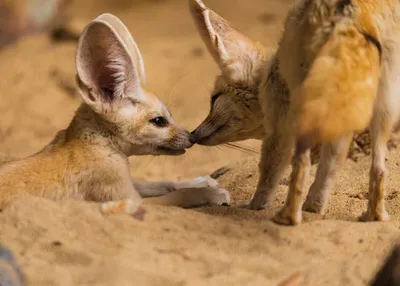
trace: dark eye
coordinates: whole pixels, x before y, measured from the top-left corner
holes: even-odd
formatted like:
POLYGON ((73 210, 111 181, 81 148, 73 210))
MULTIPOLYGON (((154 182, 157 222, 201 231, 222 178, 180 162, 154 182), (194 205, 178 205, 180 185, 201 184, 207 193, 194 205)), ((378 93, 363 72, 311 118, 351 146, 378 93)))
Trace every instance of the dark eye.
POLYGON ((220 92, 212 96, 211 101, 211 106, 212 108, 215 102, 218 98, 219 97, 222 95, 222 92, 220 92))
POLYGON ((152 119, 149 121, 158 127, 166 127, 168 124, 167 120, 163 117, 156 117, 152 119))

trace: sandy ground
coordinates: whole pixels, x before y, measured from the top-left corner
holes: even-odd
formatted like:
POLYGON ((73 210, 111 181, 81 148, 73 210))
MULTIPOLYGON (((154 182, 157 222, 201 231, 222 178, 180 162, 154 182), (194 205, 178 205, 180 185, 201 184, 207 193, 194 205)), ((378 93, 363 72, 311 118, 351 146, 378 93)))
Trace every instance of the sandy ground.
MULTIPOLYGON (((357 164, 348 160, 338 178, 327 213, 324 217, 305 213, 305 223, 298 227, 280 227, 270 221, 271 216, 283 204, 289 169, 279 189, 276 199, 267 210, 257 212, 231 207, 207 207, 189 210, 163 207, 150 207, 144 222, 140 222, 123 215, 105 218, 99 213, 97 204, 71 201, 59 203, 33 197, 20 198, 0 213, 0 241, 14 251, 30 285, 273 285, 296 272, 300 272, 309 285, 367 285, 400 233, 399 188, 400 180, 400 149, 390 152, 387 164, 390 172, 387 189, 388 208, 393 220, 385 223, 360 223, 355 220, 366 207, 370 157, 361 158, 357 164)), ((218 70, 196 32, 184 0, 133 1, 89 0, 84 2, 75 0, 67 12, 76 25, 83 25, 102 12, 113 12, 127 24, 142 52, 147 70, 148 86, 169 103, 175 118, 190 130, 197 126, 209 111, 208 91, 218 70)), ((24 156, 39 150, 50 141, 57 131, 67 125, 80 101, 74 92, 74 56, 76 43, 53 43, 45 36, 34 36, 0 51, 0 152, 24 156)), ((209 174, 221 166, 231 166, 231 170, 218 180, 231 192, 234 204, 251 198, 257 178, 257 157, 229 149, 200 147, 196 146, 186 155, 181 157, 150 157, 132 158, 132 175, 136 178, 151 180, 165 179, 178 180, 209 174)), ((207 4, 252 38, 260 41, 272 49, 276 43, 282 27, 282 20, 291 1, 273 0, 208 0, 207 4)), ((249 141, 242 144, 258 149, 259 142, 249 141)))

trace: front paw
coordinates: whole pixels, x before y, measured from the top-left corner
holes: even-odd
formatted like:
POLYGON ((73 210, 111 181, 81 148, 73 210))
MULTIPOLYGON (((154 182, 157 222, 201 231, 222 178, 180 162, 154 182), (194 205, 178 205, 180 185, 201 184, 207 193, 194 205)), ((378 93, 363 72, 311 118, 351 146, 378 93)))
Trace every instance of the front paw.
POLYGON ((257 193, 257 191, 250 203, 248 208, 252 210, 264 210, 267 204, 267 196, 263 193, 257 193))
POLYGON ((304 204, 303 205, 302 209, 307 212, 319 214, 323 214, 324 212, 324 205, 319 201, 315 199, 311 198, 307 198, 304 204))
POLYGON ((251 201, 247 201, 243 202, 237 205, 238 208, 249 209, 250 211, 251 207, 251 201))
POLYGON ((210 204, 222 206, 220 205, 224 205, 229 206, 229 205, 231 201, 231 197, 228 191, 224 189, 216 188, 214 188, 214 193, 211 197, 210 200, 210 204))
POLYGON ((302 215, 301 211, 295 212, 291 211, 288 207, 283 207, 272 219, 275 223, 283 225, 297 225, 301 223, 302 219, 302 215))
POLYGON ((367 210, 367 211, 362 214, 359 218, 359 220, 364 222, 375 221, 389 221, 390 219, 390 217, 386 210, 382 210, 381 212, 374 211, 370 209, 367 210))
POLYGON ((220 188, 214 188, 208 187, 206 193, 208 204, 213 205, 225 205, 229 206, 230 202, 230 195, 228 191, 224 189, 220 188))

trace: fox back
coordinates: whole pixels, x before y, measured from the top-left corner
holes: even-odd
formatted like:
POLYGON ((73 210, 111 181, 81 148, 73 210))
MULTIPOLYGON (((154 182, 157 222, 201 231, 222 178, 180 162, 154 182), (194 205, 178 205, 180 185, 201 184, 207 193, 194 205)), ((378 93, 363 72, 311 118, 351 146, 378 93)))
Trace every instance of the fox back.
POLYGON ((299 140, 312 145, 319 142, 328 142, 338 137, 350 134, 355 131, 361 131, 367 127, 371 119, 379 84, 382 56, 382 39, 393 26, 391 22, 395 20, 393 15, 395 7, 397 1, 362 0, 358 1, 328 0, 316 0, 314 1, 300 1, 290 12, 285 24, 285 30, 277 52, 282 72, 291 92, 291 113, 293 125, 293 131, 299 140))

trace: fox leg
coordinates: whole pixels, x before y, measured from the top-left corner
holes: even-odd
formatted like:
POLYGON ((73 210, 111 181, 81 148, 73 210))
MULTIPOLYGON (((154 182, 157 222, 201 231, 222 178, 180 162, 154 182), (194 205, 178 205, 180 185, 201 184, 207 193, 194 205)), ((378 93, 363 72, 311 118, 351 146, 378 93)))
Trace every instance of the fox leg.
POLYGON ((368 206, 367 211, 362 215, 361 220, 366 221, 375 221, 373 220, 383 221, 388 220, 389 216, 385 208, 385 184, 387 177, 387 172, 385 164, 385 157, 387 149, 387 143, 389 139, 392 125, 387 115, 380 112, 376 112, 373 119, 371 128, 372 142, 372 163, 370 171, 368 206))
POLYGON ((310 157, 310 148, 296 148, 295 155, 293 159, 293 168, 291 176, 291 181, 289 186, 289 190, 286 201, 284 206, 277 214, 273 219, 273 221, 280 224, 289 225, 293 225, 300 224, 302 219, 302 206, 303 194, 305 190, 309 175, 311 166, 310 157))
POLYGON ((129 172, 128 172, 123 176, 122 184, 118 184, 110 183, 110 185, 103 185, 101 192, 98 190, 94 190, 86 195, 85 199, 89 199, 95 201, 100 201, 102 202, 100 210, 104 215, 110 215, 118 213, 126 213, 140 220, 143 220, 145 212, 146 212, 142 205, 143 205, 143 200, 131 180, 129 172))
POLYGON ((321 159, 317 171, 315 180, 311 187, 306 200, 303 206, 303 210, 315 213, 323 213, 329 198, 334 182, 337 170, 345 159, 347 158, 348 150, 352 136, 346 136, 332 142, 324 144, 321 149, 321 159))
POLYGON ((102 203, 101 208, 101 212, 106 215, 118 213, 127 213, 142 221, 146 212, 143 206, 150 205, 155 205, 174 206, 186 208, 204 205, 229 205, 230 201, 230 196, 228 191, 219 187, 214 180, 209 177, 202 177, 186 182, 170 182, 166 185, 162 182, 146 182, 136 183, 127 188, 120 200, 114 200, 102 203), (170 187, 173 185, 174 190, 165 194, 166 186, 170 187), (148 197, 141 199, 139 194, 144 194, 148 197), (147 185, 149 190, 144 190, 147 185), (134 187, 139 187, 139 191, 134 187), (160 194, 157 196, 154 194, 160 194))
POLYGON ((101 212, 105 215, 110 215, 118 213, 126 213, 130 215, 139 220, 143 220, 146 212, 144 208, 142 206, 143 203, 132 199, 124 199, 122 200, 118 200, 105 202, 101 204, 101 212))
POLYGON ((133 184, 135 188, 138 192, 142 198, 153 197, 155 197, 165 195, 176 190, 174 182, 164 181, 153 182, 139 181, 134 181, 133 184))
POLYGON ((179 189, 175 191, 162 196, 149 198, 143 198, 143 205, 157 205, 174 206, 186 208, 195 207, 203 205, 222 205, 230 203, 230 197, 229 192, 225 190, 220 188, 208 187, 202 188, 187 188, 179 189))
POLYGON ((164 181, 153 182, 139 181, 134 181, 133 184, 135 188, 142 198, 155 197, 166 195, 170 193, 184 188, 188 189, 192 189, 210 187, 218 187, 219 183, 215 180, 208 176, 201 176, 203 177, 198 177, 192 180, 178 182, 164 181))
POLYGON ((256 192, 250 204, 250 208, 256 210, 263 209, 274 194, 285 167, 289 165, 291 154, 291 148, 290 144, 283 134, 274 133, 274 134, 263 141, 261 159, 259 165, 259 170, 260 176, 256 192))
POLYGON ((387 178, 387 171, 385 165, 385 159, 387 144, 387 142, 390 136, 391 127, 389 123, 379 120, 383 118, 374 118, 372 125, 372 163, 370 171, 369 194, 367 211, 362 215, 361 220, 366 221, 376 221, 374 220, 382 221, 389 220, 389 216, 385 208, 385 182, 387 178))
POLYGON ((177 182, 165 182, 141 183, 140 187, 136 182, 135 184, 136 188, 139 187, 139 193, 147 196, 143 199, 144 204, 153 204, 175 206, 187 208, 190 207, 194 207, 202 205, 221 205, 230 203, 230 197, 229 192, 219 187, 219 185, 217 181, 208 176, 199 177, 189 181, 177 182), (167 187, 170 192, 158 196, 154 196, 157 190, 162 192, 167 187))
POLYGON ((385 164, 385 157, 387 150, 387 143, 390 138, 392 129, 399 117, 400 107, 399 93, 400 91, 400 84, 398 75, 400 74, 400 56, 398 52, 400 49, 400 42, 397 37, 394 37, 386 42, 386 52, 382 61, 381 74, 378 92, 371 126, 372 154, 372 163, 370 171, 369 194, 367 211, 362 215, 361 220, 368 221, 375 221, 373 220, 383 221, 388 220, 389 216, 385 208, 385 185, 387 178, 387 172, 385 164))

